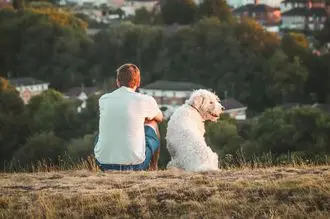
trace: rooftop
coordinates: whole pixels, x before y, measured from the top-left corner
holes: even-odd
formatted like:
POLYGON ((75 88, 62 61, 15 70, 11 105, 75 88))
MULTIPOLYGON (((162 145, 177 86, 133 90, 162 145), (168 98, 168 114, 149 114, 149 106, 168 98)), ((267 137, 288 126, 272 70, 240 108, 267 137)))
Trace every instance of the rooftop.
POLYGON ((225 107, 225 111, 226 110, 236 109, 243 108, 247 107, 240 102, 235 99, 231 98, 227 98, 229 99, 225 99, 221 100, 221 104, 225 107))
POLYGON ((233 10, 233 13, 241 13, 246 12, 253 13, 268 12, 272 12, 280 9, 278 8, 274 8, 268 5, 264 4, 256 4, 258 5, 252 4, 246 4, 246 5, 236 8, 238 9, 233 10))
POLYGON ((304 7, 302 8, 295 8, 283 13, 282 16, 313 16, 322 17, 326 17, 328 16, 327 12, 325 8, 310 8, 304 7))
POLYGON ((191 82, 185 82, 161 80, 159 80, 141 87, 141 89, 147 89, 162 90, 166 90, 185 91, 190 91, 198 89, 206 89, 206 87, 202 85, 193 83, 191 82))
POLYGON ((19 78, 14 78, 8 79, 11 85, 16 86, 24 86, 31 85, 44 84, 48 84, 50 83, 46 82, 30 77, 17 77, 19 78))
POLYGON ((65 95, 71 97, 76 97, 78 96, 83 92, 88 96, 95 93, 99 91, 100 90, 96 87, 86 87, 80 86, 82 87, 74 87, 70 88, 66 93, 65 91, 65 95))

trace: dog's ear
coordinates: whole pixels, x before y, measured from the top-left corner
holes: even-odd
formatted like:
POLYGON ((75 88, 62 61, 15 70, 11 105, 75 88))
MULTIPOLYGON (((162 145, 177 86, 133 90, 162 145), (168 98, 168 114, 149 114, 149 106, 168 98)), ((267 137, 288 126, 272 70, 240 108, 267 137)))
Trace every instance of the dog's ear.
POLYGON ((192 100, 192 105, 198 109, 201 108, 201 107, 204 103, 205 98, 201 95, 196 95, 192 100))

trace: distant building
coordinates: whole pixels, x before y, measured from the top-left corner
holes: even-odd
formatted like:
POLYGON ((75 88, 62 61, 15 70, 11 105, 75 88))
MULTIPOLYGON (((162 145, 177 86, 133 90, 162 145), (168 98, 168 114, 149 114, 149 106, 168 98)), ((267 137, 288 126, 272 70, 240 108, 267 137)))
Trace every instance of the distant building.
POLYGON ((247 106, 244 105, 238 101, 232 98, 229 98, 221 100, 221 103, 225 108, 224 114, 229 114, 230 117, 235 119, 238 120, 246 120, 246 114, 247 106))
POLYGON ((135 11, 139 9, 144 8, 149 11, 153 11, 159 2, 159 0, 127 0, 123 6, 120 8, 125 12, 125 16, 133 16, 135 15, 135 11))
MULTIPOLYGON (((254 4, 256 3, 255 0, 227 0, 227 4, 235 9, 242 6, 250 4, 254 4)), ((282 0, 258 0, 257 3, 258 4, 263 4, 267 5, 271 7, 276 7, 274 8, 280 7, 281 3, 282 0)))
POLYGON ((78 112, 79 112, 84 108, 85 108, 87 104, 87 100, 90 96, 95 95, 99 95, 103 92, 101 90, 96 87, 88 87, 82 86, 80 87, 74 87, 70 89, 66 92, 64 94, 64 98, 76 99, 82 101, 82 103, 78 108, 78 112))
MULTIPOLYGON (((180 106, 184 104, 194 90, 201 89, 208 89, 202 85, 189 82, 169 81, 163 80, 159 80, 141 87, 139 90, 140 93, 146 94, 154 97, 159 106, 162 110, 165 116, 165 118, 169 118, 172 113, 180 106)), ((230 98, 229 99, 221 100, 222 105, 226 108, 224 113, 228 114, 233 118, 238 120, 242 120, 246 119, 246 113, 247 107, 241 103, 234 99, 230 98)))
POLYGON ((42 92, 46 90, 48 90, 49 83, 36 79, 29 77, 21 77, 19 78, 10 78, 9 81, 11 85, 15 86, 17 91, 19 92, 20 96, 24 102, 26 105, 32 97, 38 95, 42 92))
POLYGON ((274 8, 268 5, 264 4, 258 4, 257 2, 254 4, 248 4, 237 8, 232 11, 233 15, 239 20, 240 20, 245 17, 248 17, 253 19, 263 26, 271 26, 278 25, 281 19, 281 15, 280 8, 274 8))
POLYGON ((286 0, 281 4, 282 14, 282 22, 281 29, 284 30, 310 31, 318 31, 323 29, 326 21, 329 16, 329 9, 324 2, 314 2, 303 0, 286 0))

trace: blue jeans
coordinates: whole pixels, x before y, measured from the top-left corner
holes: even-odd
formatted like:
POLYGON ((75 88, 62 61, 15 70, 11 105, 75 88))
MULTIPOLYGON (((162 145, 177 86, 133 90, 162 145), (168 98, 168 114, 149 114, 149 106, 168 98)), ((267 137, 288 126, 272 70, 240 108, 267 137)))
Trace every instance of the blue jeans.
MULTIPOLYGON (((102 171, 111 170, 129 171, 130 170, 147 170, 148 168, 153 155, 159 149, 160 145, 160 141, 155 131, 152 127, 146 125, 144 126, 145 132, 145 138, 146 146, 145 159, 141 164, 131 165, 110 164, 101 164, 96 158, 96 163, 102 171)), ((96 145, 98 137, 97 137, 94 143, 94 147, 96 145)))

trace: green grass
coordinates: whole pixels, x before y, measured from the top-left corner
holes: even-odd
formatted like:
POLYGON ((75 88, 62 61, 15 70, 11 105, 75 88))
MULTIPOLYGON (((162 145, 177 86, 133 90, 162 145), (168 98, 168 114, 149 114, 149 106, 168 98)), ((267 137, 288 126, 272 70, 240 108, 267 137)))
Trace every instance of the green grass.
POLYGON ((80 218, 85 217, 114 218, 330 218, 330 166, 301 166, 299 167, 242 168, 236 168, 204 173, 191 173, 175 170, 148 172, 112 172, 106 173, 90 169, 73 170, 24 173, 0 173, 0 218, 80 218))

